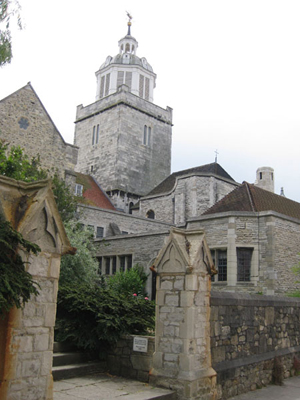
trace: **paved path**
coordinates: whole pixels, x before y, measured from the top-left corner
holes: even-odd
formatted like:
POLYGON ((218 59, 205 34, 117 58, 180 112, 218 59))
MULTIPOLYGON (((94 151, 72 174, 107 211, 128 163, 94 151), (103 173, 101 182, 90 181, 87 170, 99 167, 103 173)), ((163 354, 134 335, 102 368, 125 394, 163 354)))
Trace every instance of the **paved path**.
POLYGON ((144 383, 119 377, 108 375, 110 374, 95 374, 82 377, 67 379, 54 382, 54 387, 53 400, 103 400, 112 400, 116 399, 121 400, 134 400, 163 399, 164 395, 171 394, 172 392, 166 389, 154 388, 144 383))
MULTIPOLYGON (((88 400, 112 400, 116 399, 121 400, 143 400, 159 398, 170 391, 162 389, 155 388, 143 383, 119 377, 114 377, 107 374, 95 374, 79 378, 75 378, 54 382, 54 395, 53 400, 77 400, 81 399, 88 400)), ((300 376, 284 380, 284 385, 280 386, 270 385, 261 389, 231 398, 231 400, 300 400, 300 376)))
POLYGON ((244 394, 231 398, 231 400, 300 400, 300 375, 295 377, 284 380, 284 384, 282 386, 270 385, 264 388, 251 392, 244 394))

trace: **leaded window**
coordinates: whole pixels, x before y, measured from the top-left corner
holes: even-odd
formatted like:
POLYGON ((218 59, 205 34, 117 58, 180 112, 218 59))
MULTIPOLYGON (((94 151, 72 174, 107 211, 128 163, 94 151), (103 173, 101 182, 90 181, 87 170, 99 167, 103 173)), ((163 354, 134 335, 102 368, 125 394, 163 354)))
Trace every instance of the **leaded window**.
POLYGON ((251 280, 251 262, 253 250, 252 248, 237 248, 237 281, 240 282, 246 282, 251 280))
POLYGON ((212 258, 218 272, 217 276, 212 276, 212 281, 225 282, 227 281, 227 250, 215 249, 217 250, 212 250, 212 258))
POLYGON ((96 238, 103 238, 104 234, 104 228, 102 227, 97 227, 96 234, 96 238))

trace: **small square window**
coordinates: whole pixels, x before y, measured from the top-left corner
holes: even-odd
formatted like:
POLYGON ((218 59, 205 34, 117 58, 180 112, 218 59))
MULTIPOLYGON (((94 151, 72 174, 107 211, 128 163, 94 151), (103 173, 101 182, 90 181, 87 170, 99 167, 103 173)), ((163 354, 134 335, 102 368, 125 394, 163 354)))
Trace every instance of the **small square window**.
POLYGON ((97 227, 96 236, 96 238, 103 238, 104 234, 104 228, 102 227, 97 227))
POLYGON ((83 194, 83 185, 79 184, 75 184, 75 195, 78 196, 82 196, 83 194))

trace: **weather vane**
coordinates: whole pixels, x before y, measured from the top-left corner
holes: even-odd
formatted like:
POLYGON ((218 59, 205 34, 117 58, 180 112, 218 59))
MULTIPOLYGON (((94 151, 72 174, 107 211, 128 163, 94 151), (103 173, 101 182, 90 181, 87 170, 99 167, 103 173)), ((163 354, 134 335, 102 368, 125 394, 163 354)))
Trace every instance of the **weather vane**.
POLYGON ((128 15, 129 21, 127 22, 131 22, 132 18, 132 17, 128 11, 126 11, 127 17, 128 15))

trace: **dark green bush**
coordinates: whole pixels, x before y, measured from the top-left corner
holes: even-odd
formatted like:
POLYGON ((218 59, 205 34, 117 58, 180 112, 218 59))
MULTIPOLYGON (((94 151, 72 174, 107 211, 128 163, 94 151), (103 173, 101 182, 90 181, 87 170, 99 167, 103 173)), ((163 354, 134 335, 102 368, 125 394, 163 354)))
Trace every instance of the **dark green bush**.
POLYGON ((22 307, 30 298, 31 294, 38 295, 37 283, 33 281, 32 276, 26 271, 24 262, 18 252, 20 248, 37 255, 40 250, 38 246, 25 240, 21 234, 14 229, 8 221, 5 221, 4 217, 0 213, 0 315, 9 311, 14 305, 18 308, 22 307))
POLYGON ((111 290, 104 285, 92 285, 85 283, 78 285, 65 285, 61 286, 58 294, 58 302, 55 338, 58 341, 66 341, 71 342, 79 348, 98 350, 117 341, 122 334, 146 334, 154 330, 154 324, 155 307, 154 302, 131 295, 130 296, 111 290))
POLYGON ((124 272, 119 271, 108 279, 107 284, 110 289, 119 294, 123 294, 129 296, 135 294, 139 297, 146 297, 147 295, 145 287, 147 280, 147 275, 144 271, 143 267, 137 264, 131 269, 124 272))

